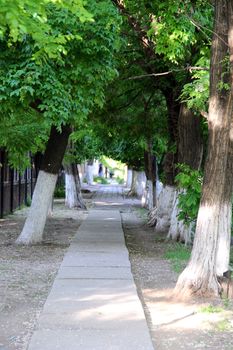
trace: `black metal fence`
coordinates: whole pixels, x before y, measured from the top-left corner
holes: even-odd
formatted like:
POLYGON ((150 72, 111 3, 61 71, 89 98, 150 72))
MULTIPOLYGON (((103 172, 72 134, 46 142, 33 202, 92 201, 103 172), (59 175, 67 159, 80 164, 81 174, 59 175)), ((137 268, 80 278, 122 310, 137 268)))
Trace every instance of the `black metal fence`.
POLYGON ((0 212, 1 219, 3 216, 13 212, 16 209, 23 205, 27 205, 32 197, 33 192, 35 185, 38 172, 38 168, 34 158, 30 157, 31 161, 31 167, 26 169, 23 175, 16 170, 9 167, 7 163, 7 157, 6 152, 2 149, 0 149, 0 212))

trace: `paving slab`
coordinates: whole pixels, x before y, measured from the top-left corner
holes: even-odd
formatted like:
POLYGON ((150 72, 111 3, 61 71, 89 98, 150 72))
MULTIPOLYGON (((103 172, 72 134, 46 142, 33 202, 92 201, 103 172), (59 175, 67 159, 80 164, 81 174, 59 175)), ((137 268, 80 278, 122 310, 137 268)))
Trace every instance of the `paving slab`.
POLYGON ((66 266, 62 266, 59 271, 57 275, 57 279, 105 279, 110 280, 108 279, 121 280, 132 280, 132 275, 130 267, 125 267, 121 266, 117 267, 109 267, 111 266, 99 267, 94 266, 92 267, 66 266))
POLYGON ((107 331, 88 329, 83 329, 81 330, 63 330, 63 332, 60 330, 40 330, 34 335, 31 342, 30 349, 37 350, 150 350, 154 349, 150 345, 150 339, 148 334, 144 329, 138 330, 134 337, 130 337, 127 329, 113 330, 105 330, 107 331), (52 349, 51 346, 51 338, 54 339, 52 349))
POLYGON ((118 253, 112 254, 104 252, 99 253, 93 252, 78 252, 76 253, 68 252, 65 257, 63 261, 61 266, 95 266, 102 266, 100 267, 107 266, 130 267, 130 263, 128 259, 128 255, 126 252, 122 253, 118 253))
POLYGON ((120 214, 118 210, 95 210, 91 209, 88 217, 79 228, 64 258, 42 312, 30 343, 28 350, 112 350, 152 350, 153 348, 144 313, 136 288, 131 271, 131 267, 122 229, 120 214))

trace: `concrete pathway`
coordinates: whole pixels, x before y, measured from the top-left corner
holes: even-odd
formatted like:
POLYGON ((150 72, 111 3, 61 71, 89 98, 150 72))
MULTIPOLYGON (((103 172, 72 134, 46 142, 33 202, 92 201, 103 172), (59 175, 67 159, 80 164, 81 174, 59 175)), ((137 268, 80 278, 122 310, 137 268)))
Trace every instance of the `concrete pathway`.
POLYGON ((114 206, 120 203, 119 187, 115 187, 115 191, 110 187, 111 194, 117 193, 118 199, 115 203, 108 198, 108 202, 104 201, 104 197, 101 189, 95 201, 96 208, 90 210, 88 217, 81 225, 68 251, 65 256, 46 302, 35 331, 29 345, 29 350, 146 350, 152 350, 153 348, 142 306, 137 294, 136 287, 132 276, 128 253, 126 248, 122 229, 120 211, 114 206))

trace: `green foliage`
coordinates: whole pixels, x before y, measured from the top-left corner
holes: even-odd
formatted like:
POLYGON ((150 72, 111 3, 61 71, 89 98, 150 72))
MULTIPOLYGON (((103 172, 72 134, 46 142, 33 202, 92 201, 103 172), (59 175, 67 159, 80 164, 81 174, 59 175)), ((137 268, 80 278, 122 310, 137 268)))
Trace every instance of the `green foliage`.
POLYGON ((218 307, 210 304, 207 306, 201 307, 199 310, 200 313, 218 313, 224 311, 224 309, 220 307, 218 307))
POLYGON ((109 183, 107 179, 103 177, 95 176, 94 178, 94 182, 101 184, 105 184, 104 185, 109 183))
MULTIPOLYGON (((49 21, 51 8, 55 11, 63 10, 75 14, 79 22, 91 21, 93 20, 92 15, 85 9, 83 0, 74 0, 70 1, 66 0, 55 1, 51 0, 42 0, 38 1, 30 0, 18 0, 10 1, 0 0, 0 39, 7 37, 8 46, 12 46, 16 42, 25 40, 26 35, 30 35, 35 44, 36 51, 33 55, 33 58, 41 59, 42 57, 47 58, 51 58, 58 57, 62 54, 66 53, 65 44, 69 41, 74 39, 74 34, 70 31, 64 34, 54 31, 49 21)), ((77 39, 77 34, 75 34, 77 39)))
POLYGON ((221 320, 218 322, 217 323, 215 326, 216 330, 221 331, 219 332, 232 331, 232 327, 233 329, 231 321, 232 320, 224 319, 222 320, 221 320))
POLYGON ((63 185, 57 185, 54 192, 54 198, 65 198, 65 186, 63 185))
POLYGON ((184 85, 180 98, 181 98, 182 102, 186 102, 189 109, 193 109, 199 113, 202 111, 206 112, 208 107, 209 89, 209 70, 208 72, 209 64, 209 58, 204 56, 198 60, 198 62, 194 65, 197 67, 202 67, 206 69, 194 71, 192 75, 192 81, 184 85))
POLYGON ((175 272, 179 273, 183 270, 187 263, 190 257, 191 251, 190 247, 188 247, 180 243, 171 243, 173 244, 169 245, 164 255, 165 259, 170 260, 172 265, 172 267, 175 272))
POLYGON ((35 54, 38 54, 38 46, 35 42, 32 35, 28 35, 20 42, 13 42, 10 47, 7 39, 0 40, 0 119, 2 128, 2 134, 6 133, 0 146, 5 146, 11 155, 12 163, 17 159, 23 158, 29 150, 35 151, 43 146, 48 136, 51 125, 55 125, 59 130, 62 124, 78 125, 80 129, 84 127, 84 121, 93 109, 103 105, 105 97, 104 91, 107 83, 117 75, 114 56, 119 47, 119 41, 118 37, 120 20, 116 10, 110 0, 97 1, 98 7, 94 0, 88 2, 86 9, 93 14, 94 22, 81 20, 80 12, 72 10, 68 5, 81 6, 83 2, 77 1, 64 1, 64 6, 57 5, 50 1, 46 1, 46 22, 49 26, 51 35, 60 36, 66 36, 72 34, 72 38, 63 41, 59 56, 55 55, 43 58, 40 54, 41 64, 33 60, 35 54), (20 147, 15 147, 16 136, 20 147), (11 126, 17 125, 17 136, 15 128, 11 126))
POLYGON ((124 179, 118 176, 117 175, 116 180, 118 183, 118 184, 123 185, 124 183, 124 179))
POLYGON ((178 206, 180 210, 178 218, 183 221, 188 224, 196 220, 201 196, 202 181, 203 179, 201 172, 196 170, 193 170, 188 166, 184 164, 178 164, 179 172, 175 179, 181 191, 179 195, 179 202, 178 206))

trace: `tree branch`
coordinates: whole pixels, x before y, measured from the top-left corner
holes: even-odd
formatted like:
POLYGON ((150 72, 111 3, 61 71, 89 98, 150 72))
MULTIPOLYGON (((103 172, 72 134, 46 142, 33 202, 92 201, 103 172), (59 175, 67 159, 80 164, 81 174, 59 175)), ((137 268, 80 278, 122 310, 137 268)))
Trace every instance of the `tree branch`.
POLYGON ((209 71, 209 68, 207 67, 200 67, 192 66, 188 66, 180 69, 175 69, 170 71, 158 73, 154 73, 141 75, 137 76, 130 77, 124 80, 131 80, 140 79, 148 77, 157 77, 171 74, 175 72, 188 71, 192 72, 194 70, 200 70, 209 71))

